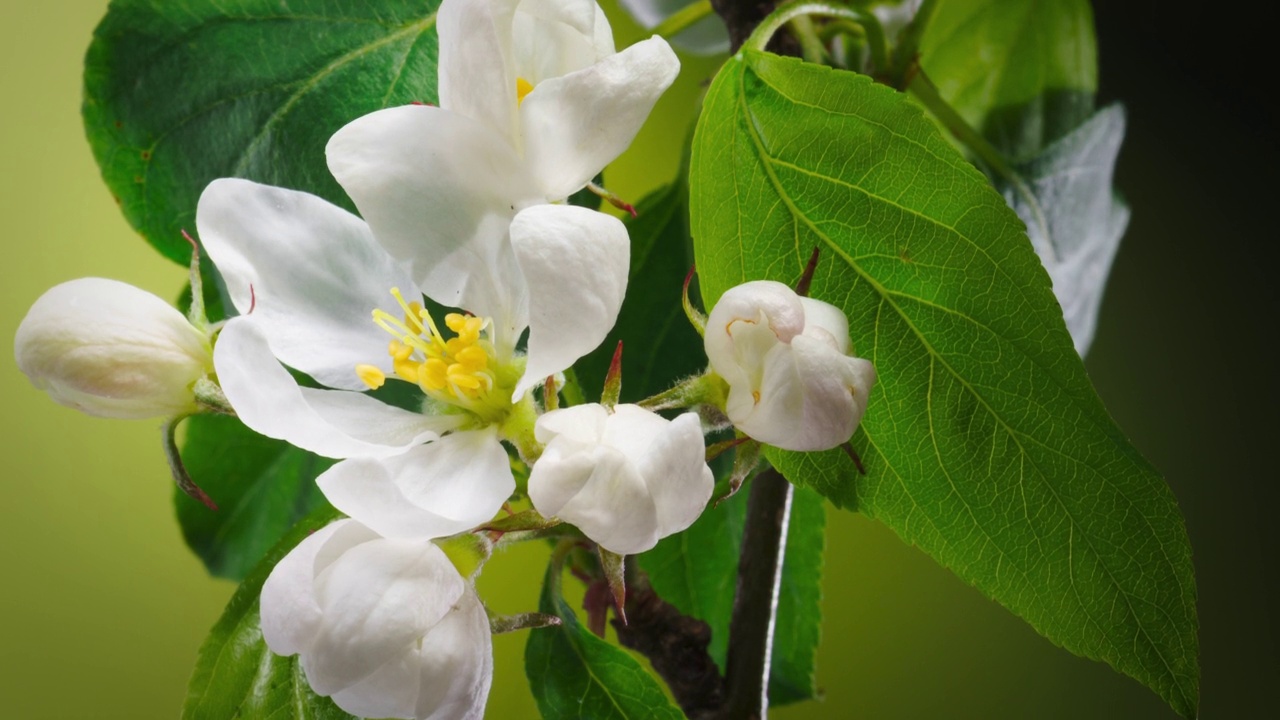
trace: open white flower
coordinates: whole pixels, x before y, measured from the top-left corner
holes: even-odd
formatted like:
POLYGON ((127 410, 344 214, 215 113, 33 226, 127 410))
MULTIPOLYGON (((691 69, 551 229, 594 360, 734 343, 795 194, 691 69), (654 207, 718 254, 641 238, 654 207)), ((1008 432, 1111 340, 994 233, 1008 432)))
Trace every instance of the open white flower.
MULTIPOLYGON (((594 0, 445 0, 438 13, 440 107, 413 105, 387 109, 356 119, 333 136, 326 149, 329 166, 387 251, 403 262, 418 285, 434 300, 491 318, 504 337, 518 337, 520 301, 528 292, 520 272, 516 273, 507 230, 519 213, 522 227, 545 221, 550 235, 575 220, 561 204, 526 216, 525 208, 560 201, 586 185, 630 144, 657 99, 677 75, 679 64, 666 42, 654 37, 615 54, 609 25, 594 0)), ((570 266, 571 257, 559 258, 566 277, 584 268, 570 266)), ((531 337, 530 362, 539 353, 531 337)))
POLYGON ((528 485, 529 496, 538 512, 572 523, 603 548, 619 554, 640 553, 652 548, 661 538, 685 529, 696 520, 709 500, 714 484, 713 474, 704 461, 705 447, 699 419, 695 413, 686 413, 671 421, 636 405, 617 405, 611 412, 600 404, 587 404, 547 412, 538 419, 535 430, 538 441, 546 443, 546 449, 533 468, 528 485))
POLYGON ((83 278, 56 285, 41 296, 20 323, 13 345, 18 368, 58 403, 97 416, 128 419, 180 417, 198 410, 192 385, 213 370, 212 349, 208 336, 161 298, 124 282, 98 278, 83 278))
MULTIPOLYGON (((328 457, 365 459, 338 463, 321 478, 320 485, 337 508, 391 536, 412 525, 416 536, 437 537, 459 532, 491 517, 515 487, 497 431, 530 386, 564 369, 601 342, 616 318, 625 288, 629 259, 627 233, 618 219, 578 207, 532 206, 510 224, 508 247, 491 270, 492 284, 468 285, 466 308, 477 315, 451 314, 438 321, 421 309, 421 291, 405 267, 386 254, 362 220, 312 195, 233 179, 212 182, 201 197, 196 218, 202 242, 226 281, 231 300, 242 314, 228 322, 218 338, 213 358, 224 393, 242 421, 257 432, 328 457), (425 400, 421 413, 395 407, 363 393, 389 379, 412 383, 425 400), (285 366, 301 371, 331 390, 301 387, 285 366), (528 327, 528 357, 515 353, 518 337, 528 327), (385 512, 413 514, 411 520, 389 519, 385 512)), ((424 228, 416 252, 451 269, 457 283, 469 280, 428 227, 424 228)), ((457 256, 468 256, 468 248, 455 249, 457 256)))
POLYGON ((298 655, 309 684, 317 694, 331 697, 341 709, 361 717, 450 720, 482 718, 492 679, 492 641, 487 614, 477 596, 441 549, 427 539, 386 539, 354 520, 339 520, 307 537, 277 564, 263 586, 260 601, 262 635, 269 648, 278 655, 298 655))
POLYGON ((789 450, 808 451, 830 449, 848 441, 866 411, 868 397, 876 376, 870 361, 849 356, 848 320, 838 308, 826 303, 797 295, 791 288, 773 281, 753 281, 731 288, 718 301, 706 321, 705 349, 712 368, 730 385, 725 414, 744 433, 761 442, 789 450))

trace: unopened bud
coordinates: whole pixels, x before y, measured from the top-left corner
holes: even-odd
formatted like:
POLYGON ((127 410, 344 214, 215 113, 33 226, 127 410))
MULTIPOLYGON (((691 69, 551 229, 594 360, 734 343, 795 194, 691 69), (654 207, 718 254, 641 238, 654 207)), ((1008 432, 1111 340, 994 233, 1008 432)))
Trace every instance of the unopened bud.
POLYGON ((15 358, 20 369, 56 402, 96 416, 130 419, 179 416, 192 413, 199 409, 192 386, 212 371, 212 351, 210 339, 163 299, 126 283, 98 278, 82 278, 55 286, 37 300, 19 326, 15 339, 15 358))

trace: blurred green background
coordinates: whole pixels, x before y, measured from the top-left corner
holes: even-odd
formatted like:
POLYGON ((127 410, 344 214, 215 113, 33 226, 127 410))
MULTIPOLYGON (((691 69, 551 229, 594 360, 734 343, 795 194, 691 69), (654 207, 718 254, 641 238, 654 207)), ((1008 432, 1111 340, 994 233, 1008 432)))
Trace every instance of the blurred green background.
MULTIPOLYGON (((1088 368, 1107 405, 1137 445, 1166 474, 1188 520, 1200 592, 1204 717, 1259 717, 1269 713, 1263 697, 1280 681, 1275 513, 1280 494, 1274 447, 1279 392, 1270 340, 1277 328, 1277 231, 1267 212, 1275 205, 1276 115, 1265 106, 1261 25, 1198 14, 1195 28, 1151 0, 1098 6, 1103 100, 1122 99, 1130 109, 1130 127, 1117 178, 1135 213, 1115 266, 1088 368)), ((31 387, 6 354, 3 363, 3 451, 7 467, 0 484, 0 718, 176 718, 197 648, 234 588, 209 578, 184 546, 175 523, 157 423, 98 420, 55 405, 31 387)), ((819 665, 824 702, 774 710, 773 718, 1173 718, 1156 696, 1104 666, 1070 656, 878 525, 856 515, 831 510, 819 665)), ((8 343, 26 309, 47 287, 89 274, 121 279, 172 299, 183 284, 184 270, 161 259, 129 229, 101 181, 82 132, 79 113, 81 59, 107 0, 5 1, 0 7, 0 232, 11 254, 2 263, 0 334, 8 343)), ((611 170, 610 186, 633 200, 671 175, 702 82, 714 72, 715 61, 686 59, 684 73, 630 152, 611 170)), ((501 612, 534 608, 542 550, 528 547, 494 559, 482 583, 482 595, 501 612)), ((537 717, 522 671, 523 635, 498 637, 496 677, 488 718, 537 717)), ((640 36, 637 27, 613 13, 620 46, 640 36)))

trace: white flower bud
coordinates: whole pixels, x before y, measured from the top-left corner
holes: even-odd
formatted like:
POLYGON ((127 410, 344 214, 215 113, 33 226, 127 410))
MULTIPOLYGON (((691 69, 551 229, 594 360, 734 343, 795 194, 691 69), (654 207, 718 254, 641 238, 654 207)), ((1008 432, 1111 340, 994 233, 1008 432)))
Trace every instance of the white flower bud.
POLYGON ((57 285, 38 298, 21 323, 15 336, 15 358, 20 369, 56 402, 96 416, 130 419, 179 416, 197 411, 192 385, 213 370, 210 339, 163 299, 129 284, 101 278, 82 278, 57 285))
POLYGON ((744 433, 761 442, 788 450, 807 451, 831 449, 849 440, 866 411, 868 396, 875 381, 875 371, 869 361, 849 356, 848 322, 842 311, 830 304, 797 295, 791 288, 773 281, 753 281, 730 289, 720 298, 708 317, 704 344, 712 369, 730 385, 725 414, 744 433))
POLYGON ((635 405, 617 405, 612 412, 597 403, 550 411, 538 418, 534 435, 547 447, 534 466, 527 485, 530 498, 539 512, 574 524, 601 547, 618 554, 633 554, 649 550, 663 537, 687 528, 701 514, 713 491, 714 477, 704 460, 705 447, 698 415, 688 412, 671 421, 635 405))
POLYGON ((386 539, 354 520, 339 520, 307 537, 276 565, 263 587, 260 600, 261 628, 267 646, 278 655, 298 655, 309 684, 317 694, 331 697, 340 708, 359 717, 446 720, 477 720, 482 717, 492 679, 492 642, 488 617, 476 594, 441 549, 427 539, 386 539))

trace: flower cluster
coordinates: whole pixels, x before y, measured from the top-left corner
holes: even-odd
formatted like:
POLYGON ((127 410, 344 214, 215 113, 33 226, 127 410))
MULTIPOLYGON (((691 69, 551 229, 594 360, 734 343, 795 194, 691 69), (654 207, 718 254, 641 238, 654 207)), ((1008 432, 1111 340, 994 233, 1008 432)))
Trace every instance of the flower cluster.
MULTIPOLYGON (((236 179, 218 179, 205 188, 196 211, 197 234, 239 314, 210 325, 199 306, 198 260, 193 260, 194 308, 187 318, 154 296, 118 282, 88 278, 56 287, 34 304, 14 343, 19 367, 57 401, 103 416, 177 418, 207 410, 233 413, 255 432, 339 461, 316 480, 329 502, 347 516, 311 535, 280 561, 264 584, 260 602, 262 637, 276 654, 296 655, 313 690, 361 717, 481 718, 492 677, 491 620, 474 587, 440 547, 445 538, 482 531, 511 499, 527 498, 542 518, 615 557, 643 552, 694 523, 714 494, 701 417, 695 411, 668 418, 607 393, 602 403, 560 407, 554 380, 604 341, 622 306, 629 273, 630 242, 624 223, 610 215, 565 203, 625 149, 680 67, 668 44, 655 36, 616 53, 609 24, 594 0, 444 0, 438 11, 440 104, 389 108, 354 120, 333 135, 325 150, 330 170, 360 211, 358 216, 308 193, 236 179), (528 472, 521 485, 513 466, 528 472)), ((711 312, 705 336, 711 382, 727 385, 727 400, 715 410, 753 440, 792 450, 821 450, 848 442, 864 412, 875 375, 868 361, 850 357, 847 321, 839 310, 776 283, 754 282, 729 291, 711 312)))

